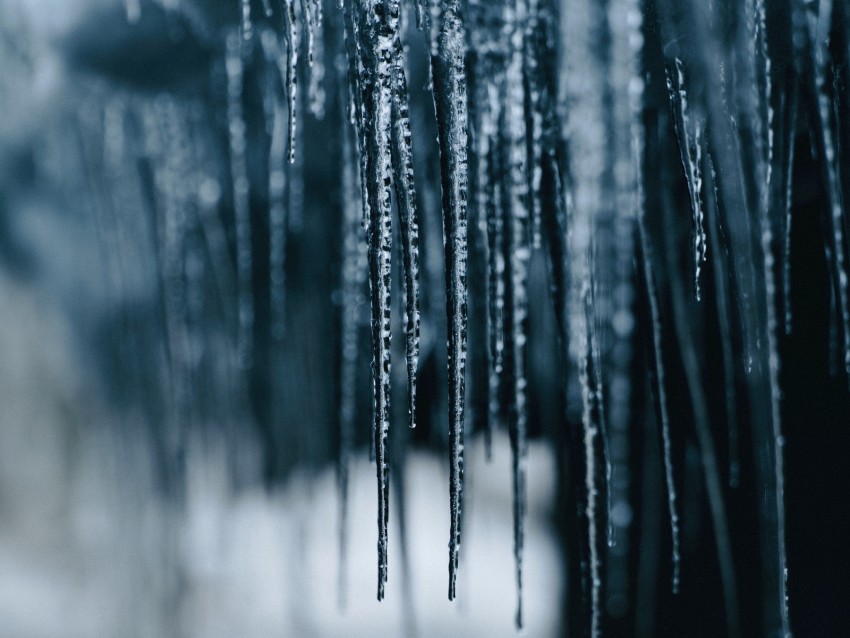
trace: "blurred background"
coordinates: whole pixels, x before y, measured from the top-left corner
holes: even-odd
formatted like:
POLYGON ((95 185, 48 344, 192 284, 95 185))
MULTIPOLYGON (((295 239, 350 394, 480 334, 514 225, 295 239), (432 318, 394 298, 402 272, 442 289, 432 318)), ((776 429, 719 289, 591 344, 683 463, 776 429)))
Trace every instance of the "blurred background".
MULTIPOLYGON (((764 267, 759 228, 735 226, 750 213, 723 200, 730 183, 757 163, 703 165, 699 184, 710 229, 698 303, 692 296, 694 230, 687 168, 688 116, 675 96, 689 94, 691 123, 703 118, 704 156, 722 146, 711 127, 714 75, 739 89, 746 77, 704 60, 717 49, 744 60, 751 48, 734 38, 740 11, 765 11, 763 3, 713 2, 720 38, 700 21, 700 3, 571 1, 463 2, 470 132, 469 311, 463 535, 456 601, 447 601, 449 486, 446 302, 440 155, 429 55, 436 55, 442 3, 421 2, 431 21, 417 30, 417 2, 400 2, 420 232, 421 333, 415 430, 407 426, 402 258, 393 248, 389 581, 385 601, 376 602, 376 512, 367 243, 361 224, 359 132, 349 121, 351 36, 337 2, 314 0, 0 0, 0 636, 12 638, 150 636, 513 636, 517 602, 512 445, 518 399, 490 376, 490 289, 484 183, 509 200, 510 163, 493 161, 485 181, 480 142, 512 135, 510 116, 486 120, 508 96, 512 34, 521 32, 523 103, 531 130, 539 105, 559 166, 528 177, 531 201, 542 207, 542 240, 527 245, 527 318, 517 350, 524 352, 523 410, 528 436, 522 600, 526 636, 590 635, 595 614, 605 636, 779 636, 786 628, 776 593, 775 526, 774 444, 782 449, 790 627, 796 636, 838 636, 847 626, 850 408, 841 310, 848 282, 829 217, 850 194, 848 76, 850 4, 768 2, 761 40, 774 88, 777 172, 792 182, 767 247, 777 260, 764 267), (596 320, 602 344, 587 372, 564 330, 587 321, 557 289, 579 280, 573 246, 584 234, 598 242, 596 320), (825 89, 815 80, 818 53, 802 66, 796 11, 804 11, 821 30, 829 68, 825 89), (775 354, 766 345, 768 308, 748 298, 740 273, 751 272, 757 294, 767 295, 765 268, 776 272, 779 328, 775 354), (634 233, 619 245, 617 208, 630 211, 638 192, 645 203, 647 245, 634 233), (778 360, 782 440, 761 429, 773 397, 765 379, 778 360), (600 551, 601 594, 593 612, 588 558, 591 544, 600 551), (646 147, 633 149, 628 107, 637 79, 642 102, 635 117, 646 147), (600 507, 598 538, 586 531, 588 497, 600 507), (727 538, 733 592, 718 558, 718 538, 727 538), (682 561, 679 593, 672 586, 674 533, 682 561), (631 163, 643 164, 643 175, 623 188, 619 177, 631 163), (666 417, 659 412, 659 362, 666 367, 666 417), (587 457, 582 438, 597 423, 603 435, 587 457), (622 433, 602 418, 626 404, 622 433), (612 318, 618 302, 628 308, 624 338, 612 318), (672 530, 666 462, 677 493, 672 530), (717 532, 717 489, 728 530, 717 532), (623 42, 631 43, 628 72, 619 63, 623 42), (823 130, 834 134, 833 154, 824 147, 823 130), (601 464, 585 485, 588 458, 601 464), (817 100, 827 94, 828 125, 817 100)), ((761 152, 741 119, 742 158, 761 152)))

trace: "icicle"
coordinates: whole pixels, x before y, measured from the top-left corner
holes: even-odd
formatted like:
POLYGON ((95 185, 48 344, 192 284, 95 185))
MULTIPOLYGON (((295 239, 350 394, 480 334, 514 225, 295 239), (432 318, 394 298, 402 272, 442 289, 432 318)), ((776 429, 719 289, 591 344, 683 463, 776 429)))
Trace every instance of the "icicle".
MULTIPOLYGON (((778 340, 779 329, 776 302, 775 261, 773 253, 773 233, 770 215, 770 191, 773 164, 774 114, 772 106, 771 62, 768 52, 764 0, 755 0, 756 17, 755 24, 755 33, 761 45, 759 53, 763 59, 764 93, 761 100, 767 144, 763 173, 764 177, 760 193, 760 220, 766 316, 767 349, 767 368, 770 398, 773 443, 774 497, 776 512, 777 572, 780 618, 783 636, 790 636, 787 594, 787 563, 785 538, 784 471, 784 438, 782 434, 781 415, 780 363, 778 340)), ((850 346, 845 339, 845 364, 850 372, 850 346)), ((845 338, 850 335, 850 314, 845 314, 845 338)), ((839 210, 839 224, 843 223, 839 210)))
POLYGON ((527 142, 527 165, 529 193, 531 244, 534 249, 540 249, 542 244, 541 235, 541 227, 542 223, 540 194, 542 174, 543 134, 543 115, 541 103, 543 86, 541 56, 543 52, 539 48, 538 40, 543 37, 539 32, 546 26, 544 21, 547 17, 540 6, 541 0, 528 0, 528 18, 524 36, 524 62, 527 142))
POLYGON ((610 265, 615 250, 611 241, 612 209, 609 190, 614 187, 607 169, 611 129, 610 114, 605 102, 609 70, 604 59, 605 48, 599 46, 599 36, 607 30, 605 8, 592 0, 586 0, 576 5, 574 11, 561 13, 565 65, 560 73, 561 90, 570 107, 565 134, 570 143, 567 190, 570 197, 566 207, 570 289, 568 297, 569 353, 577 368, 582 394, 582 417, 585 472, 583 522, 586 526, 586 568, 589 635, 593 638, 599 636, 601 617, 601 577, 602 553, 599 535, 601 527, 599 481, 607 476, 603 451, 606 443, 601 440, 602 406, 599 363, 598 321, 611 317, 607 287, 599 300, 593 296, 596 289, 610 284, 610 265), (601 277, 597 279, 598 253, 603 254, 601 277))
MULTIPOLYGON (((305 201, 304 180, 305 152, 299 152, 294 155, 293 161, 287 167, 288 228, 294 235, 302 231, 304 224, 305 201)), ((304 127, 300 126, 295 129, 294 148, 304 148, 304 127)), ((299 97, 299 108, 304 108, 304 94, 299 97)))
POLYGON ((463 447, 466 341, 467 178, 467 110, 464 27, 459 0, 442 0, 437 53, 431 61, 440 153, 443 221, 446 269, 446 300, 448 327, 449 429, 450 459, 450 506, 449 579, 448 598, 454 599, 456 592, 456 578, 461 531, 460 527, 463 478, 463 447))
POLYGON ((591 333, 591 315, 590 286, 588 281, 583 290, 585 322, 584 326, 587 331, 583 337, 586 349, 585 355, 579 363, 579 380, 582 390, 582 420, 584 429, 585 475, 585 484, 587 499, 585 515, 587 519, 590 581, 590 634, 591 638, 598 638, 600 634, 601 608, 601 560, 599 549, 597 517, 598 501, 596 458, 596 441, 599 431, 593 415, 596 398, 594 375, 592 371, 593 351, 593 339, 591 333))
POLYGON ((510 42, 508 65, 506 70, 503 120, 508 170, 504 233, 505 261, 508 271, 505 286, 505 331, 510 335, 506 339, 506 357, 507 377, 510 382, 509 418, 508 422, 512 453, 512 466, 515 568, 518 594, 516 618, 516 627, 521 628, 523 624, 522 604, 523 562, 526 503, 527 408, 525 364, 528 316, 527 282, 530 253, 529 238, 528 143, 525 113, 525 91, 523 72, 525 57, 524 37, 527 18, 527 5, 525 0, 519 0, 512 7, 506 7, 505 26, 505 40, 510 42))
POLYGON ((285 260, 287 212, 286 189, 286 156, 287 124, 284 104, 279 100, 275 87, 273 69, 277 70, 282 86, 286 87, 286 62, 276 35, 270 30, 264 30, 261 35, 261 41, 267 65, 267 80, 263 96, 267 120, 266 129, 271 138, 268 159, 269 237, 270 302, 271 306, 271 332, 273 338, 279 340, 283 338, 285 325, 285 260))
POLYGON ((738 487, 740 470, 739 451, 739 438, 737 422, 736 381, 734 355, 729 327, 730 321, 730 305, 727 284, 727 272, 721 252, 722 247, 719 210, 720 202, 717 183, 717 177, 711 154, 707 153, 706 158, 713 186, 712 201, 707 209, 713 217, 708 223, 710 237, 715 249, 713 253, 714 278, 716 289, 715 294, 723 360, 729 456, 729 486, 738 487))
POLYGON ((401 233, 406 304, 405 308, 406 320, 406 358, 408 374, 408 427, 415 427, 416 382, 419 354, 419 229, 414 181, 407 83, 404 66, 404 54, 400 33, 400 9, 398 0, 389 0, 387 6, 389 14, 388 24, 392 41, 392 54, 394 61, 391 72, 392 92, 392 158, 395 181, 396 197, 401 233))
MULTIPOLYGON (((501 205, 494 193, 491 193, 487 209, 487 227, 489 248, 488 281, 490 353, 491 361, 491 396, 494 401, 498 401, 499 391, 499 379, 502 373, 504 364, 504 345, 505 328, 504 324, 505 296, 504 274, 506 265, 503 252, 501 248, 505 231, 501 205)), ((496 141, 495 118, 504 118, 501 113, 499 91, 495 85, 489 85, 488 90, 488 101, 495 113, 491 117, 491 136, 496 141)), ((501 149, 494 148, 491 152, 491 157, 488 181, 495 191, 497 171, 501 170, 504 159, 501 155, 501 149)), ((495 407, 498 412, 498 402, 495 407)))
POLYGON ((675 594, 679 591, 681 570, 679 520, 676 503, 677 499, 672 456, 672 444, 666 387, 665 369, 663 361, 661 317, 652 266, 652 258, 642 208, 638 218, 638 224, 642 261, 642 268, 650 310, 653 348, 652 353, 652 364, 656 409, 662 437, 663 462, 672 545, 672 589, 675 594))
POLYGON ((342 166, 343 216, 342 251, 343 258, 342 277, 341 343, 339 422, 339 453, 337 463, 337 475, 340 500, 339 543, 340 561, 340 602, 345 603, 345 578, 347 571, 347 550, 350 458, 353 450, 357 399, 358 339, 361 299, 367 268, 361 237, 361 222, 362 212, 358 203, 358 168, 350 124, 343 119, 342 144, 343 162, 342 166))
POLYGON ((704 227, 704 216, 701 192, 702 188, 701 166, 702 128, 700 117, 690 115, 682 61, 677 57, 674 62, 676 74, 675 79, 668 68, 667 73, 667 85, 680 153, 690 196, 693 219, 693 248, 694 290, 695 298, 699 301, 701 297, 700 286, 701 268, 706 259, 706 235, 704 227))
POLYGON ((610 294, 611 313, 606 326, 611 344, 606 363, 608 386, 608 456, 611 472, 608 484, 608 534, 606 606, 612 616, 621 617, 626 611, 629 598, 629 557, 633 512, 630 458, 632 454, 630 436, 634 421, 632 411, 633 348, 635 327, 634 302, 635 297, 634 236, 636 221, 643 206, 640 182, 642 178, 644 85, 642 70, 643 37, 641 32, 642 18, 639 0, 619 0, 610 4, 607 13, 609 51, 607 57, 612 128, 610 132, 608 171, 614 184, 613 237, 615 255, 610 266, 611 285, 610 294))
POLYGON ((391 202, 392 172, 391 151, 393 92, 392 88, 393 42, 388 25, 389 17, 382 0, 370 0, 364 8, 365 40, 369 47, 367 74, 363 94, 364 107, 363 124, 367 127, 366 148, 368 207, 369 222, 368 231, 372 324, 375 458, 377 466, 378 488, 378 599, 383 599, 387 573, 387 538, 389 482, 389 466, 387 447, 390 413, 390 352, 391 340, 390 307, 392 233, 391 228, 391 202))
POLYGON ((262 0, 263 4, 264 13, 267 18, 271 18, 273 16, 273 12, 270 0, 262 0))
POLYGON ((274 110, 274 120, 271 146, 269 152, 269 169, 270 233, 269 237, 270 247, 270 292, 272 319, 272 334, 277 340, 283 337, 285 322, 285 274, 286 222, 285 190, 286 182, 285 162, 286 148, 286 120, 283 108, 278 102, 274 110))
MULTIPOLYGON (((488 460, 492 459, 492 434, 502 416, 500 390, 500 377, 503 366, 504 345, 502 315, 504 304, 504 260, 501 248, 503 220, 497 201, 494 174, 500 161, 496 136, 500 107, 498 84, 501 80, 495 54, 500 33, 492 24, 501 7, 495 4, 472 0, 467 6, 470 58, 474 63, 469 72, 471 78, 469 104, 471 124, 471 140, 474 150, 470 157, 471 178, 470 189, 481 242, 478 257, 482 262, 484 282, 480 285, 482 301, 486 297, 486 327, 481 331, 485 333, 487 372, 486 398, 487 402, 484 432, 485 453, 488 460)), ((476 282, 473 277, 469 286, 474 289, 476 282)), ((473 238, 470 242, 470 251, 475 247, 473 238)), ((471 268, 477 267, 473 260, 471 268)))
POLYGON ((501 5, 478 0, 468 4, 467 11, 469 42, 469 58, 473 64, 469 70, 470 148, 470 197, 474 204, 470 228, 470 316, 474 317, 470 345, 472 353, 472 402, 475 430, 484 432, 485 454, 488 461, 492 459, 492 434, 503 413, 499 387, 504 355, 504 340, 502 314, 504 306, 504 257, 501 249, 503 220, 496 193, 497 189, 495 175, 501 162, 497 140, 497 123, 501 117, 499 96, 504 79, 504 71, 501 67, 503 45, 501 39, 501 5))
POLYGON ((822 0, 819 5, 819 15, 813 14, 809 16, 809 36, 812 48, 814 86, 817 102, 817 116, 819 121, 820 143, 827 176, 827 191, 830 209, 829 216, 832 234, 831 247, 834 259, 832 272, 841 322, 844 365, 845 372, 850 373, 850 294, 848 290, 847 257, 845 250, 848 241, 845 236, 839 173, 836 164, 838 154, 834 142, 834 128, 831 118, 830 99, 826 82, 826 67, 828 54, 825 43, 827 39, 832 10, 832 0, 822 0))
POLYGON ((312 52, 310 59, 310 78, 308 90, 310 112, 319 120, 323 119, 325 110, 325 91, 323 85, 325 73, 325 60, 323 30, 323 17, 321 0, 308 0, 309 4, 307 11, 309 15, 312 11, 312 17, 314 37, 311 44, 312 52))
POLYGON ((783 277, 784 324, 786 336, 792 333, 793 314, 791 299, 791 235, 792 231, 793 177, 794 161, 796 142, 796 126, 798 102, 798 86, 796 80, 793 85, 790 108, 786 105, 787 113, 785 121, 787 129, 787 146, 785 150, 784 177, 784 218, 785 216, 783 251, 782 273, 783 277))
POLYGON ((709 503, 717 552, 726 613, 727 630, 730 636, 740 636, 738 608, 731 542, 726 514, 726 507, 720 480, 710 423, 707 399, 701 382, 700 367, 688 317, 685 292, 677 271, 677 251, 673 235, 674 221, 669 191, 662 191, 662 206, 667 240, 664 253, 667 261, 673 306, 673 321, 694 418, 694 424, 700 451, 704 480, 709 503))
POLYGON ((238 293, 238 327, 237 348, 240 364, 244 367, 250 367, 252 363, 254 310, 252 285, 253 279, 250 216, 249 187, 246 158, 246 134, 242 103, 243 77, 243 64, 241 56, 239 39, 234 33, 227 37, 226 63, 228 100, 227 105, 228 126, 230 142, 230 164, 233 194, 233 201, 236 232, 236 241, 238 293))
POLYGON ((241 5, 242 11, 241 16, 242 20, 241 24, 242 36, 246 41, 251 40, 253 36, 253 28, 251 12, 251 0, 241 0, 241 5))
POLYGON ((296 18, 294 0, 285 0, 284 24, 287 35, 287 56, 286 93, 288 100, 289 113, 288 160, 290 164, 294 163, 296 148, 297 104, 297 73, 299 38, 298 26, 296 18))

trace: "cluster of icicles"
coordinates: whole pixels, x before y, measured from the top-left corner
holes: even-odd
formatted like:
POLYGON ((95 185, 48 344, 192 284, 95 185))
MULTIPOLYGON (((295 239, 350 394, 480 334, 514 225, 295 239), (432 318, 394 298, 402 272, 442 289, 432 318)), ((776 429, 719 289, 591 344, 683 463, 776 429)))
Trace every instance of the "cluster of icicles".
MULTIPOLYGON (((757 440, 766 617, 782 636, 790 635, 786 588, 778 334, 791 329, 789 255, 793 154, 800 101, 811 100, 813 142, 825 168, 830 211, 825 237, 839 344, 850 372, 850 317, 847 202, 850 177, 842 170, 837 145, 846 116, 832 96, 840 72, 828 34, 842 32, 844 48, 850 41, 850 14, 828 1, 787 0, 769 21, 764 0, 656 1, 651 14, 640 0, 415 0, 343 0, 335 7, 342 25, 349 122, 342 137, 344 209, 343 219, 340 435, 340 487, 345 493, 354 426, 354 376, 359 287, 368 279, 370 289, 374 450, 378 489, 378 599, 383 598, 388 569, 391 295, 394 213, 401 240, 409 427, 415 427, 420 336, 419 214, 413 171, 413 139, 406 65, 406 20, 415 20, 430 59, 430 85, 438 130, 445 268, 450 496, 449 598, 455 598, 462 515, 467 364, 467 287, 486 300, 486 383, 473 389, 487 397, 487 441, 497 423, 506 421, 511 442, 516 578, 520 593, 516 622, 521 626, 527 435, 528 266, 535 250, 545 255, 560 347, 580 382, 583 420, 584 480, 578 513, 585 527, 581 570, 590 636, 601 633, 603 566, 612 589, 625 580, 628 551, 607 551, 628 542, 630 500, 628 468, 635 339, 650 342, 649 376, 661 439, 672 549, 672 589, 680 582, 679 516, 664 365, 658 269, 678 270, 675 252, 654 245, 652 225, 675 227, 674 207, 657 173, 648 174, 645 61, 653 56, 663 60, 669 103, 691 215, 691 285, 671 273, 666 279, 672 306, 671 328, 677 338, 711 512, 730 635, 739 634, 735 583, 722 475, 734 486, 738 482, 735 368, 743 361, 753 439, 757 440), (715 300, 723 339, 730 467, 720 468, 688 313, 706 297, 715 300), (635 313, 638 297, 647 301, 650 333, 638 334, 635 313), (711 259, 715 292, 705 296, 703 270, 711 259), (787 56, 780 74, 773 65, 772 50, 787 56), (648 50, 649 31, 664 50, 648 50), (647 185, 661 196, 646 204, 647 185), (364 229, 368 260, 360 259, 364 229), (732 344, 731 323, 741 338, 732 344)), ((245 43, 259 42, 280 79, 280 98, 266 105, 270 137, 268 180, 272 311, 282 323, 285 228, 284 168, 299 159, 296 88, 301 40, 306 32, 310 110, 323 113, 323 9, 321 0, 263 0, 262 7, 274 28, 258 25, 251 0, 240 0, 242 24, 227 40, 226 57, 230 161, 237 248, 238 350, 243 366, 251 365, 253 315, 251 233, 242 92, 245 43)), ((138 16, 138 3, 127 0, 128 16, 138 16)))

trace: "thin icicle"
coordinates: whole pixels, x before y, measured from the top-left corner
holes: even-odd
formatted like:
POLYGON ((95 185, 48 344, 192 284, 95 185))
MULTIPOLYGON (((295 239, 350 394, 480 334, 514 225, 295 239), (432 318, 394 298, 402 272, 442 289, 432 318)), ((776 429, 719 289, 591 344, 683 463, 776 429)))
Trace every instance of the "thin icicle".
POLYGON ((279 340, 283 338, 285 323, 285 260, 287 211, 286 190, 286 157, 287 123, 284 103, 279 100, 275 82, 274 69, 280 75, 281 85, 285 87, 286 67, 285 59, 280 50, 280 43, 272 30, 264 30, 261 35, 261 41, 267 65, 267 79, 263 96, 267 122, 267 132, 271 137, 268 159, 269 237, 269 287, 271 310, 271 330, 273 338, 279 340))
POLYGON ((493 66, 490 39, 493 33, 485 19, 489 11, 493 11, 492 5, 471 1, 467 6, 469 59, 473 62, 469 71, 470 165, 470 199, 474 204, 471 209, 469 246, 470 252, 470 315, 473 326, 470 340, 472 392, 470 403, 474 418, 473 426, 474 431, 483 431, 485 454, 488 463, 492 458, 492 444, 493 432, 500 413, 496 387, 499 379, 493 374, 493 359, 490 345, 491 331, 491 297, 488 290, 491 279, 489 271, 490 257, 487 240, 488 213, 494 196, 494 186, 490 178, 492 140, 496 129, 491 117, 495 106, 488 102, 488 90, 494 81, 491 72, 493 66))
MULTIPOLYGON (((776 530, 779 607, 783 636, 791 636, 787 594, 787 565, 785 531, 784 476, 784 438, 782 434, 781 414, 780 364, 778 338, 779 328, 776 303, 775 260, 773 253, 773 233, 770 212, 770 199, 773 161, 774 115, 772 104, 771 61, 768 52, 764 0, 755 0, 756 20, 755 33, 761 45, 759 53, 763 59, 764 91, 761 100, 767 148, 765 154, 760 196, 760 215, 761 247, 763 255, 764 297, 766 313, 767 353, 767 369, 769 385, 773 442, 774 497, 776 510, 776 530)), ((850 347, 845 339, 845 364, 850 371, 850 347)), ((845 328, 850 327, 850 315, 845 315, 845 328)), ((845 338, 850 335, 850 331, 846 331, 845 338)))
POLYGON ((713 187, 711 204, 707 208, 709 214, 713 216, 708 223, 710 237, 714 246, 713 257, 714 278, 716 290, 715 294, 723 359, 729 458, 729 485, 734 488, 738 487, 740 472, 738 420, 735 384, 736 383, 734 354, 729 326, 731 320, 729 295, 727 283, 727 269, 723 261, 720 222, 720 199, 718 191, 717 177, 711 154, 707 153, 706 158, 713 187))
POLYGON ((584 431, 585 471, 585 484, 587 499, 585 515, 587 519, 590 580, 590 637, 596 638, 600 637, 601 607, 601 561, 598 537, 598 499, 596 457, 597 438, 599 429, 594 417, 594 406, 597 402, 596 389, 592 369, 593 353, 593 338, 591 334, 591 315, 590 286, 588 281, 582 294, 584 300, 585 330, 584 340, 586 349, 585 356, 579 361, 579 380, 582 391, 582 419, 584 431))
MULTIPOLYGON (((608 484, 608 542, 606 573, 606 608, 618 600, 628 601, 630 596, 629 555, 632 540, 633 498, 630 462, 632 449, 630 433, 633 427, 633 345, 635 338, 635 274, 634 257, 636 221, 643 204, 639 183, 642 178, 644 83, 641 67, 643 37, 641 33, 642 19, 639 0, 615 0, 609 4, 607 15, 609 41, 607 57, 612 128, 610 133, 608 168, 614 182, 613 241, 615 252, 610 267, 611 287, 611 314, 605 322, 611 345, 606 360, 607 397, 608 450, 611 472, 608 484)), ((616 617, 622 615, 616 608, 608 613, 616 617)))
POLYGON ((358 194, 358 167, 350 124, 343 120, 342 145, 343 162, 342 181, 343 196, 342 271, 341 355, 339 386, 340 390, 339 414, 339 452, 337 462, 337 476, 340 502, 339 541, 340 567, 339 597, 341 605, 345 605, 346 596, 345 581, 347 570, 347 543, 348 531, 350 463, 353 452, 357 399, 358 338, 362 291, 365 283, 366 261, 361 238, 361 213, 358 194))
POLYGON ((270 19, 273 15, 273 12, 270 0, 262 0, 264 12, 266 17, 270 19))
POLYGON ((246 154, 246 127, 243 112, 242 100, 243 80, 243 62, 241 56, 241 44, 236 34, 231 34, 227 39, 226 61, 227 83, 227 110, 230 152, 230 162, 236 235, 236 243, 238 295, 238 324, 237 349, 240 365, 249 368, 252 364, 254 311, 253 302, 253 271, 251 239, 249 188, 246 154))
POLYGON ((473 353, 473 369, 476 356, 486 356, 487 382, 480 395, 486 394, 486 414, 476 415, 476 421, 484 420, 484 436, 486 459, 492 459, 492 434, 503 416, 501 384, 504 355, 504 282, 505 262, 502 248, 504 223, 498 176, 503 164, 498 136, 498 123, 502 120, 501 87, 504 83, 503 52, 505 45, 501 36, 502 6, 485 0, 471 0, 467 6, 470 58, 475 63, 470 70, 470 117, 472 121, 472 143, 474 151, 470 158, 472 174, 471 189, 475 204, 474 209, 478 235, 471 240, 471 248, 477 247, 478 268, 481 281, 471 280, 471 289, 477 288, 486 324, 482 329, 484 353, 473 353))
POLYGON ((663 200, 664 225, 668 235, 664 253, 670 282, 673 311, 673 321, 694 418, 694 425, 699 445, 705 485, 709 503, 724 598, 728 634, 732 637, 740 637, 740 630, 734 564, 725 501, 719 475, 706 395, 701 382, 700 367, 687 312, 685 291, 676 269, 677 256, 672 229, 674 221, 670 193, 662 193, 663 200))
MULTIPOLYGON (((505 295, 504 274, 506 266, 503 252, 501 248, 505 231, 501 203, 495 193, 490 193, 487 209, 487 225, 489 252, 488 276, 489 324, 491 371, 491 396, 493 401, 498 401, 499 391, 499 379, 502 373, 504 364, 504 329, 505 295)), ((491 84, 488 88, 488 102, 495 112, 490 120, 492 128, 487 130, 495 141, 496 137, 496 128, 494 118, 502 118, 498 86, 491 84)), ((496 176, 504 160, 501 156, 500 150, 494 142, 491 146, 488 181, 495 191, 497 182, 496 176)), ((495 409, 498 411, 498 402, 495 409)))
POLYGON ((650 310, 653 346, 652 354, 655 395, 661 430, 664 471, 672 545, 672 591, 678 593, 680 584, 681 572, 679 519, 677 509, 677 495, 674 477, 671 431, 666 392, 665 368, 663 360, 661 316, 652 265, 652 258, 642 209, 638 218, 638 226, 642 259, 642 268, 650 310))
POLYGON ((274 121, 269 163, 270 236, 270 283, 272 322, 272 334, 277 340, 283 337, 285 324, 285 276, 286 218, 285 196, 286 176, 285 168, 286 120, 283 107, 277 103, 274 112, 274 121))
POLYGON ((407 84, 404 65, 404 54, 400 32, 400 13, 399 0, 388 0, 387 7, 389 14, 388 24, 392 40, 393 62, 391 72, 392 94, 392 157, 396 198, 400 224, 404 275, 405 299, 406 360, 408 375, 408 422, 410 428, 415 428, 416 378, 419 356, 419 336, 420 322, 419 299, 419 229, 414 180, 407 84))
POLYGON ((796 126, 798 102, 798 88, 796 80, 793 87, 790 107, 786 106, 788 112, 786 116, 787 136, 787 146, 785 150, 784 177, 784 215, 785 219, 784 230, 782 274, 783 280, 784 321, 785 334, 790 336, 793 326, 793 311, 791 301, 791 247, 793 188, 793 175, 796 140, 796 126))
POLYGON ((837 303, 841 320, 844 367, 846 373, 850 374, 850 293, 848 289, 847 258, 845 251, 847 239, 845 235, 840 183, 840 179, 836 164, 838 154, 835 147, 834 136, 834 127, 832 123, 830 99, 826 82, 826 67, 828 54, 826 42, 832 14, 832 0, 822 0, 819 6, 819 14, 809 14, 809 28, 814 71, 814 81, 817 103, 817 114, 819 121, 820 139, 827 176, 827 193, 830 209, 829 216, 832 234, 833 270, 833 286, 837 293, 837 303))
POLYGON ((702 146, 702 124, 698 114, 690 114, 682 60, 677 57, 675 61, 675 76, 667 69, 667 85, 680 153, 690 196, 693 219, 693 231, 692 236, 693 248, 694 294, 698 301, 701 297, 700 284, 702 264, 706 261, 706 234, 704 226, 704 214, 702 200, 701 152, 702 146))
POLYGON ((506 331, 510 331, 506 346, 507 378, 511 381, 509 405, 509 432, 512 454, 512 467, 515 571, 517 586, 517 601, 516 624, 519 629, 523 626, 522 595, 526 502, 527 406, 525 365, 528 322, 528 265, 530 257, 529 234, 528 145, 525 111, 525 91, 523 71, 525 60, 524 38, 527 18, 527 5, 525 0, 520 0, 506 9, 505 24, 505 40, 510 42, 508 64, 505 76, 505 89, 504 134, 507 147, 507 205, 504 212, 505 220, 505 262, 508 267, 505 300, 506 331))
POLYGON ((465 394, 467 289, 466 272, 467 248, 467 106, 465 63, 465 33, 459 0, 442 0, 437 50, 431 61, 440 152, 443 222, 446 271, 446 302, 448 326, 449 434, 450 456, 450 485, 449 600, 454 599, 456 592, 456 578, 461 537, 461 514, 463 479, 463 441, 465 394))

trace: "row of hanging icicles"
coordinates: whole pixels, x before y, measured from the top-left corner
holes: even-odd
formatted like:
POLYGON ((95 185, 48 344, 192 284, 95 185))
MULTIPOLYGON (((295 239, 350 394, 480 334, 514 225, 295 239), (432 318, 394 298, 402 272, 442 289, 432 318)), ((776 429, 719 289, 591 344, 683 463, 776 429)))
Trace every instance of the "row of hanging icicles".
MULTIPOLYGON (((630 522, 617 514, 629 505, 628 483, 610 480, 629 453, 619 444, 629 429, 636 287, 645 292, 651 317, 650 374, 660 427, 672 549, 672 588, 680 587, 679 522, 661 341, 662 321, 653 259, 656 254, 645 214, 645 71, 646 46, 645 8, 640 0, 572 0, 563 8, 557 0, 416 0, 410 8, 430 57, 430 85, 438 130, 445 266, 450 497, 449 598, 454 599, 461 533, 467 343, 467 271, 474 269, 485 277, 490 404, 487 437, 498 420, 507 420, 511 446, 516 577, 520 592, 516 622, 522 625, 522 565, 526 503, 528 278, 531 253, 542 250, 548 264, 558 335, 565 359, 573 363, 582 391, 589 616, 592 636, 600 632, 603 543, 614 544, 630 522)), ((741 346, 753 413, 760 409, 770 452, 762 467, 773 554, 766 569, 782 634, 789 635, 785 558, 778 332, 791 330, 789 258, 793 153, 798 104, 804 95, 815 96, 815 143, 825 159, 830 207, 826 245, 844 365, 850 370, 850 315, 847 222, 836 143, 840 114, 831 102, 829 32, 849 25, 834 23, 833 3, 787 0, 788 32, 769 34, 764 0, 703 3, 653 2, 663 43, 669 106, 690 201, 693 297, 702 299, 704 263, 714 259, 718 302, 739 307, 741 346), (775 87, 769 41, 787 45, 794 80, 775 87), (699 24, 703 34, 697 53, 680 53, 676 43, 699 24), (718 47, 721 36, 741 42, 739 47, 718 47)), ((399 0, 341 0, 338 7, 343 27, 350 123, 342 140, 344 205, 342 360, 349 370, 356 365, 356 290, 367 278, 370 289, 374 450, 378 489, 378 598, 382 600, 387 579, 392 211, 400 230, 404 291, 404 329, 409 427, 415 427, 420 319, 419 229, 404 37, 408 10, 399 0), (368 260, 358 258, 364 229, 368 260)), ((241 27, 226 38, 226 61, 231 174, 235 213, 238 292, 238 352, 243 366, 251 366, 253 321, 251 231, 242 92, 245 50, 259 43, 269 63, 278 69, 282 91, 270 110, 269 203, 273 308, 283 296, 284 168, 302 152, 296 145, 299 51, 311 69, 307 101, 314 116, 324 117, 322 0, 262 0, 266 21, 259 23, 251 0, 240 0, 241 27)), ((719 472, 682 295, 673 290, 673 313, 703 459, 730 630, 737 625, 730 551, 719 472)), ((343 465, 350 455, 353 398, 342 392, 343 465)), ((139 19, 138 0, 125 0, 129 19, 139 19)), ((734 381, 727 378, 727 394, 734 405, 734 381)), ((724 343, 727 359, 732 351, 727 325, 724 343)), ((732 454, 729 481, 738 480, 732 454)), ((274 330, 283 330, 280 310, 274 330)))

